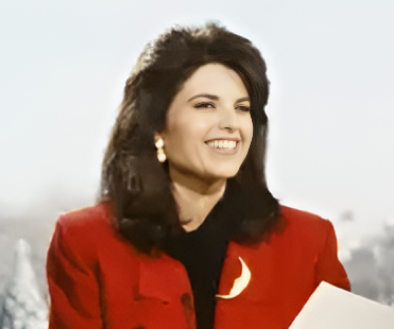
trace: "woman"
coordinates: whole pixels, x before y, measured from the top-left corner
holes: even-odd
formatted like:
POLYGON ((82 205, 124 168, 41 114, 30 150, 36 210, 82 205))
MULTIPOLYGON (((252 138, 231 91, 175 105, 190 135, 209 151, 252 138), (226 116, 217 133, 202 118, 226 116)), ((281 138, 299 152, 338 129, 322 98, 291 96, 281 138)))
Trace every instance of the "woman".
POLYGON ((351 289, 346 274, 338 259, 335 234, 331 223, 314 215, 279 205, 266 186, 264 167, 267 121, 264 110, 269 94, 265 63, 259 52, 248 40, 210 22, 201 28, 175 28, 165 33, 144 50, 126 84, 123 102, 104 158, 100 200, 96 206, 68 213, 59 218, 48 254, 47 273, 51 299, 50 328, 111 328, 116 329, 207 328, 288 328, 315 288, 323 280, 345 289, 351 289))

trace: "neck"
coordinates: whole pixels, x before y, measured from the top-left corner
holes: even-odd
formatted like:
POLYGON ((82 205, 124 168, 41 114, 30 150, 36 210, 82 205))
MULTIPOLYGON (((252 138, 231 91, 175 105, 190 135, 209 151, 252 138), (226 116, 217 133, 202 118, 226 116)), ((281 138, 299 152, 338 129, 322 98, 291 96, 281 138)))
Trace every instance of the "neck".
POLYGON ((192 231, 198 228, 202 224, 209 213, 223 195, 226 187, 226 179, 224 178, 207 180, 177 171, 170 169, 170 175, 172 182, 172 191, 178 207, 179 217, 183 228, 187 231, 192 231))

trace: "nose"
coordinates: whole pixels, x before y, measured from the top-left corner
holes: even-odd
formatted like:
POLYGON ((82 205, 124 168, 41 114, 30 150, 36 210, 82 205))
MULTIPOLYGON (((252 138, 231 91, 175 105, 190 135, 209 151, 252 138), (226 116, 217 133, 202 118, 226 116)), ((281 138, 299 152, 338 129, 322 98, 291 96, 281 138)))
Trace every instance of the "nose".
POLYGON ((238 116, 236 110, 231 106, 226 106, 219 111, 219 117, 220 115, 219 122, 219 128, 222 129, 227 130, 231 132, 238 130, 240 128, 240 124, 238 116))

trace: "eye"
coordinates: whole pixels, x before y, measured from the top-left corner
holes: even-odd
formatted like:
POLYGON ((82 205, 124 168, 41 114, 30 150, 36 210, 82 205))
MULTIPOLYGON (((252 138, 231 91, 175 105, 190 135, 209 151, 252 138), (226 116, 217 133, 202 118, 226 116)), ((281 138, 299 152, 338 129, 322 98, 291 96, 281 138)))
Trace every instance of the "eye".
POLYGON ((238 109, 244 112, 250 112, 250 107, 246 106, 239 106, 235 108, 238 109))
POLYGON ((196 108, 212 108, 214 107, 213 104, 209 103, 198 103, 200 104, 196 104, 195 107, 196 108))

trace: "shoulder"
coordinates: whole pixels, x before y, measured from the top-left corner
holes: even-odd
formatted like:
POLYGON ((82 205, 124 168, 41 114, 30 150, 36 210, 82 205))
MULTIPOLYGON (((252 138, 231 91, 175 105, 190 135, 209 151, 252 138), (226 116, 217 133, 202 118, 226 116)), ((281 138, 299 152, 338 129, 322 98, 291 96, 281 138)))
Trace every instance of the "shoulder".
POLYGON ((56 249, 60 249, 67 253, 73 252, 87 258, 95 258, 104 249, 117 244, 121 243, 121 238, 116 230, 115 221, 111 214, 111 210, 109 204, 100 203, 94 206, 71 211, 63 214, 58 218, 52 240, 52 247, 56 249))
POLYGON ((281 206, 281 221, 283 224, 283 229, 278 231, 277 236, 282 238, 286 238, 286 240, 293 240, 306 245, 317 245, 322 248, 326 242, 327 237, 333 235, 335 236, 334 227, 330 221, 310 212, 300 210, 285 206, 281 206))
POLYGON ((328 220, 323 218, 318 215, 302 210, 300 210, 286 206, 280 205, 280 212, 282 221, 284 221, 286 226, 293 230, 311 230, 316 233, 320 231, 323 233, 328 230, 333 229, 332 223, 328 220))
POLYGON ((66 213, 60 215, 57 221, 57 226, 60 226, 64 232, 71 232, 74 234, 84 234, 90 232, 90 231, 95 232, 107 229, 112 226, 114 222, 111 213, 110 205, 105 203, 99 203, 99 204, 89 207, 73 210, 66 213))

